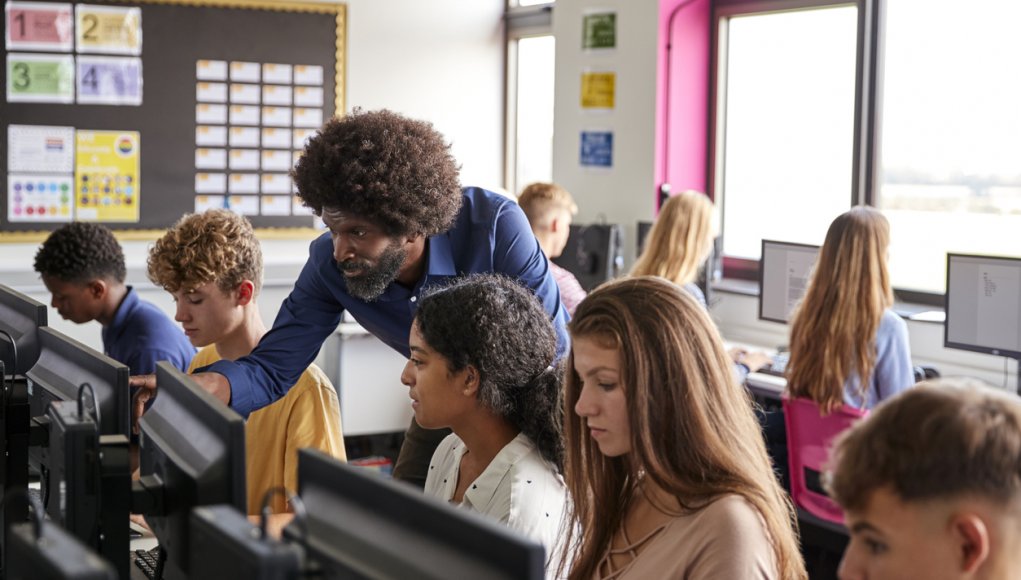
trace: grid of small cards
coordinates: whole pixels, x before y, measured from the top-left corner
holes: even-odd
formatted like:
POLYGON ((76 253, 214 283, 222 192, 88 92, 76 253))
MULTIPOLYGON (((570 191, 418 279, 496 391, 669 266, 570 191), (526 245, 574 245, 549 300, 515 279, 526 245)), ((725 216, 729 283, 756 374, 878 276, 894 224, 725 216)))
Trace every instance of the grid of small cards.
POLYGON ((64 3, 7 1, 5 5, 6 83, 6 100, 10 102, 138 106, 142 104, 142 41, 141 8, 128 6, 106 6, 64 3))
POLYGON ((225 207, 243 215, 280 216, 310 214, 296 197, 289 171, 296 162, 307 141, 323 123, 324 105, 323 66, 212 60, 198 60, 196 66, 196 95, 195 212, 214 207, 225 207))

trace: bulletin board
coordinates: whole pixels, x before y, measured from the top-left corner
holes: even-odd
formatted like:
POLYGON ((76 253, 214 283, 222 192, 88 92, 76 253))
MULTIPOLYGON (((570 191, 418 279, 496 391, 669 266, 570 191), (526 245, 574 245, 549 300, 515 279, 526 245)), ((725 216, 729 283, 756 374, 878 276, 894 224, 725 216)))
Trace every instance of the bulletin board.
POLYGON ((220 206, 247 216, 259 231, 290 237, 313 232, 314 217, 299 202, 289 174, 307 139, 328 119, 344 109, 346 5, 252 0, 159 0, 70 2, 5 0, 2 86, 0 113, 0 241, 42 240, 48 232, 72 220, 97 222, 111 227, 123 238, 154 238, 184 214, 220 206))

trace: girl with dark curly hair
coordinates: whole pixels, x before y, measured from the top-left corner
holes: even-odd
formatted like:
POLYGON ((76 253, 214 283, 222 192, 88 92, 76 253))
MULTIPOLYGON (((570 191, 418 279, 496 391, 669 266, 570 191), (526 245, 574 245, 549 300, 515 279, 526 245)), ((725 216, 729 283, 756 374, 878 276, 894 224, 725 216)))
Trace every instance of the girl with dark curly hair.
POLYGON ((555 554, 567 491, 559 473, 563 458, 560 375, 553 367, 557 340, 552 324, 535 296, 511 279, 496 275, 478 275, 458 280, 422 298, 410 335, 411 357, 400 380, 409 387, 416 419, 423 428, 451 428, 454 432, 441 442, 430 462, 425 488, 426 493, 497 519, 545 544, 548 554, 555 554))

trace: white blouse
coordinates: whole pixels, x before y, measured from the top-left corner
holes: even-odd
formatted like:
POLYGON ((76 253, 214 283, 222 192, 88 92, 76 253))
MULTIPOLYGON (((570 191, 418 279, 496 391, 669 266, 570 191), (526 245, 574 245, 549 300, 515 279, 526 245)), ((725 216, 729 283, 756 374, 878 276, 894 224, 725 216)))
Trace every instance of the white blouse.
MULTIPOLYGON (((556 471, 555 467, 543 458, 533 442, 521 432, 501 450, 478 478, 465 491, 461 507, 475 511, 497 520, 546 546, 548 572, 553 572, 559 563, 560 542, 566 534, 562 532, 561 525, 567 506, 567 492, 563 479, 556 471)), ((442 440, 433 455, 425 484, 425 493, 449 502, 454 495, 461 459, 466 450, 464 443, 454 433, 442 440)))

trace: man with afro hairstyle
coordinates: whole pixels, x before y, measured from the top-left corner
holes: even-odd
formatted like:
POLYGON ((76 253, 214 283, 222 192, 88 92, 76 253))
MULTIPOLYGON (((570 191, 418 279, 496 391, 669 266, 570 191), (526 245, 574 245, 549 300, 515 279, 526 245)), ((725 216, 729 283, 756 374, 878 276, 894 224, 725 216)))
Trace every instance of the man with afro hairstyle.
MULTIPOLYGON (((273 327, 249 356, 233 361, 219 361, 193 376, 202 386, 244 416, 283 397, 315 357, 324 341, 335 329, 347 310, 365 329, 408 358, 409 334, 419 298, 424 290, 458 276, 481 272, 498 272, 518 280, 536 294, 553 321, 558 337, 558 355, 567 351, 566 314, 545 257, 522 211, 514 201, 477 187, 460 188, 458 166, 441 134, 430 125, 386 110, 364 112, 357 110, 344 118, 331 120, 310 140, 293 173, 302 202, 320 216, 330 231, 311 243, 309 259, 280 310, 273 327)), ((423 486, 432 452, 449 431, 426 431, 411 423, 394 472, 395 477, 423 486)), ((135 378, 137 384, 155 390, 153 378, 135 378)), ((136 417, 147 397, 144 391, 136 401, 136 417)))
POLYGON ((96 320, 102 325, 102 337, 105 354, 129 367, 132 374, 154 373, 156 362, 166 360, 184 372, 196 351, 174 322, 156 306, 140 299, 132 287, 125 285, 126 267, 122 249, 110 230, 102 225, 82 222, 74 222, 61 227, 50 234, 35 256, 34 267, 52 296, 51 306, 65 319, 80 324, 96 320))

